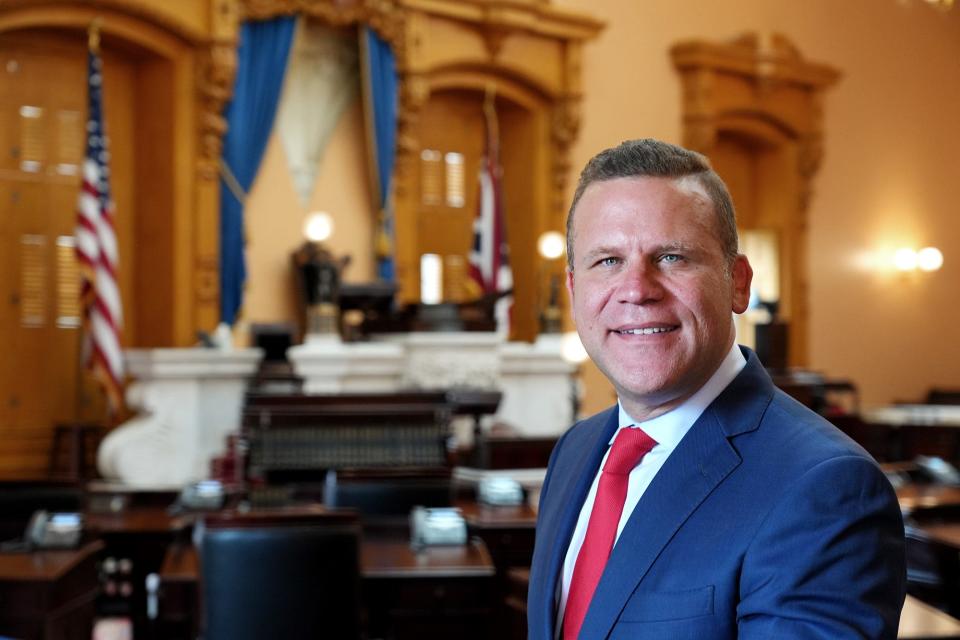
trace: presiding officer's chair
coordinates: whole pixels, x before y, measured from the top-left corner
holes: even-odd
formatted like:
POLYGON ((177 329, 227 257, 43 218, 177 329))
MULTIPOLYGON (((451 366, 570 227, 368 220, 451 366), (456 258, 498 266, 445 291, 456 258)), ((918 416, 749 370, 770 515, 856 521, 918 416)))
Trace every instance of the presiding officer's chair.
POLYGON ((204 612, 203 640, 259 640, 266 639, 359 638, 359 523, 355 512, 277 511, 269 513, 223 514, 206 519, 200 540, 202 596, 204 612))

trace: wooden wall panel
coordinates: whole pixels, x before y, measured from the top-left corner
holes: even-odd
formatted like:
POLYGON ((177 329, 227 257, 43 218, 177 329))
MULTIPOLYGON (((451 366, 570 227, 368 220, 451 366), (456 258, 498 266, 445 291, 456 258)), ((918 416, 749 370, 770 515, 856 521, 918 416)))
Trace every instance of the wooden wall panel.
MULTIPOLYGON (((125 315, 124 347, 186 346, 195 343, 197 329, 212 330, 218 318, 217 263, 218 178, 216 169, 224 126, 221 113, 232 86, 238 9, 235 0, 173 0, 53 0, 41 3, 22 0, 0 3, 0 46, 33 48, 35 59, 56 59, 53 69, 31 62, 15 90, 0 90, 0 144, 4 150, 23 145, 15 138, 24 127, 9 122, 17 106, 9 101, 22 99, 35 89, 37 103, 55 105, 54 112, 70 112, 42 131, 53 136, 42 148, 31 145, 27 152, 43 156, 42 161, 82 152, 83 130, 72 143, 59 134, 60 122, 85 122, 87 28, 95 18, 101 20, 101 45, 104 63, 106 123, 111 140, 111 184, 118 214, 117 234, 120 245, 120 283, 125 315)), ((13 469, 34 474, 46 471, 46 453, 37 456, 36 447, 46 447, 55 422, 106 419, 101 390, 77 366, 78 331, 74 328, 40 328, 24 341, 16 311, 20 270, 13 247, 24 233, 51 236, 45 260, 52 266, 41 274, 54 292, 58 277, 56 237, 73 235, 79 173, 52 176, 40 190, 7 183, 17 169, 9 153, 0 154, 0 255, 6 276, 0 273, 0 345, 9 356, 0 367, 0 472, 13 469), (15 215, 29 209, 31 216, 15 215)), ((14 69, 4 61, 5 82, 14 69)), ((52 310, 58 297, 52 292, 48 304, 52 310)))

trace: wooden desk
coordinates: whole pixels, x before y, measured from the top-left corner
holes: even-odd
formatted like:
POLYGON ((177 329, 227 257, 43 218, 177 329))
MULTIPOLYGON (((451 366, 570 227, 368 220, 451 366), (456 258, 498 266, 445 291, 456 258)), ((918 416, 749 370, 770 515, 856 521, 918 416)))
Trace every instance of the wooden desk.
POLYGON ((940 522, 936 523, 924 523, 916 527, 932 541, 951 548, 960 552, 960 522, 940 522))
MULTIPOLYGON (((372 538, 363 540, 360 551, 360 569, 362 579, 406 578, 469 577, 473 576, 490 577, 495 573, 489 554, 481 541, 475 539, 463 546, 437 546, 414 550, 406 540, 372 538)), ((162 583, 174 582, 186 584, 197 582, 200 570, 196 548, 191 545, 175 545, 166 553, 160 572, 162 583)))
POLYGON ((192 525, 196 516, 179 514, 173 516, 164 509, 158 508, 134 508, 115 513, 110 512, 104 513, 88 512, 84 514, 84 525, 87 530, 99 535, 124 534, 128 535, 137 534, 155 534, 172 535, 192 525))
MULTIPOLYGON (((494 605, 494 565, 482 541, 474 538, 465 546, 447 546, 412 549, 407 539, 367 537, 362 540, 360 559, 362 597, 369 637, 412 638, 422 639, 450 637, 488 639, 494 605)), ((163 594, 160 627, 167 638, 190 637, 199 623, 197 583, 200 569, 194 546, 174 545, 167 553, 160 571, 163 594)))
POLYGON ((960 507, 960 487, 935 484, 910 483, 896 490, 897 497, 902 510, 911 512, 927 509, 936 509, 952 507, 960 507))
POLYGON ((955 463, 960 460, 960 407, 947 405, 898 405, 875 409, 868 412, 862 418, 866 425, 887 431, 892 442, 888 460, 909 460, 919 455, 938 456, 955 463))
POLYGON ((960 639, 960 621, 908 595, 905 601, 901 616, 898 634, 898 638, 904 640, 933 640, 960 639))
POLYGON ((89 640, 91 635, 95 601, 99 586, 97 572, 98 555, 104 547, 102 542, 94 541, 76 550, 37 551, 30 553, 0 553, 0 634, 26 639, 65 640, 89 640))

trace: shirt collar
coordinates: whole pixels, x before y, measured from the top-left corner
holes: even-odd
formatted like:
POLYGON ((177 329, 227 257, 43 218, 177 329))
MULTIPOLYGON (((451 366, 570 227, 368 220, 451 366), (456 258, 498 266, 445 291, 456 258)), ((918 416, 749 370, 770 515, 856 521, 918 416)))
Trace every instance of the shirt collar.
MULTIPOLYGON (((674 448, 705 410, 736 377, 746 364, 746 360, 735 342, 730 350, 714 373, 702 387, 683 403, 666 413, 641 423, 644 432, 665 448, 670 449, 674 448)), ((638 423, 626 413, 619 400, 619 428, 623 428, 638 423)), ((610 440, 611 445, 619 430, 618 429, 610 440)))

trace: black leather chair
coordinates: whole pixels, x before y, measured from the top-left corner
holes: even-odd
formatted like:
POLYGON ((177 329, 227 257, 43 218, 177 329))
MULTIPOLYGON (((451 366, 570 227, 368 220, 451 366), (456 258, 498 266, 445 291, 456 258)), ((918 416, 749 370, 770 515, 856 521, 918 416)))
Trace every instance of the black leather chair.
POLYGON ((956 586, 960 583, 960 560, 955 550, 932 541, 919 525, 910 518, 905 523, 905 533, 907 568, 907 593, 956 617, 960 614, 960 595, 956 586))
POLYGON ((281 512, 272 514, 219 515, 206 521, 201 539, 201 574, 205 625, 203 631, 204 640, 259 640, 276 637, 288 640, 323 638, 342 639, 359 638, 359 525, 355 514, 342 512, 310 513, 281 512))
POLYGON ((355 509, 366 520, 375 519, 379 517, 401 517, 406 519, 415 506, 434 507, 446 507, 452 505, 452 491, 449 478, 417 478, 363 477, 345 478, 337 477, 334 481, 328 473, 324 494, 325 502, 330 507, 355 509))

